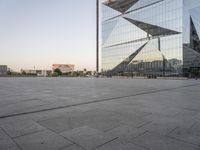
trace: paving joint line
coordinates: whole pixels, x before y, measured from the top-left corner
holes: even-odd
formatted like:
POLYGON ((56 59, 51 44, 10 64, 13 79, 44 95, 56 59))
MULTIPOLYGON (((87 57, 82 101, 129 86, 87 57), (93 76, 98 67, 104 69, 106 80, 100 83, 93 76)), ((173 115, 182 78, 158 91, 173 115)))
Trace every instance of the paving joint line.
POLYGON ((71 107, 75 107, 78 106, 91 104, 98 103, 102 102, 115 100, 117 99, 133 97, 137 96, 150 94, 162 92, 175 90, 178 89, 185 88, 189 87, 196 86, 200 85, 200 84, 193 84, 191 85, 181 86, 179 87, 163 89, 150 91, 143 92, 131 95, 117 97, 111 98, 109 98, 97 100, 85 102, 74 104, 63 106, 56 107, 52 108, 44 109, 40 110, 30 111, 19 113, 12 114, 8 115, 0 116, 0 119, 9 118, 13 117, 26 115, 31 114, 43 112, 50 111, 54 110, 67 108, 71 107))
POLYGON ((179 128, 179 127, 176 126, 175 128, 165 134, 165 136, 170 136, 171 133, 175 131, 175 130, 179 128))
POLYGON ((104 143, 90 150, 96 150, 96 149, 105 145, 114 141, 118 139, 120 137, 117 137, 104 143))
POLYGON ((136 128, 138 128, 138 129, 143 127, 152 123, 154 121, 151 121, 144 123, 136 128))
POLYGON ((146 130, 144 130, 144 132, 139 134, 131 139, 131 140, 128 140, 130 143, 132 139, 133 140, 141 136, 146 134, 147 133, 149 132, 146 130))
POLYGON ((128 141, 131 143, 138 146, 144 148, 142 149, 150 150, 151 150, 151 149, 143 145, 138 144, 134 142, 134 138, 135 139, 141 136, 146 134, 147 132, 148 134, 148 131, 144 131, 146 132, 142 133, 128 141))

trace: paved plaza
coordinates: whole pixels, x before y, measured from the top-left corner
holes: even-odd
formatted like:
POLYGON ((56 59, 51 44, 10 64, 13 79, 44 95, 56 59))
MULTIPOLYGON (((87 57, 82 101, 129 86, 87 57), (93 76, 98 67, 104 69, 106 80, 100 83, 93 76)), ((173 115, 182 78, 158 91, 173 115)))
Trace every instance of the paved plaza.
POLYGON ((77 78, 0 78, 0 150, 200 150, 200 80, 169 80, 131 79, 77 78))

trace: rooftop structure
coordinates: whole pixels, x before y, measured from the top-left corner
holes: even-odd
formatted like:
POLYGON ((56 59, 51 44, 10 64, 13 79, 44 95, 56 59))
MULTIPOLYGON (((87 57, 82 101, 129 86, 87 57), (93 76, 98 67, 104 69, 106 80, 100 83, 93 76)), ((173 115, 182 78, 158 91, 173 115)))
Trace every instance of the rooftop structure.
POLYGON ((75 68, 75 65, 73 64, 53 64, 52 66, 52 70, 59 69, 60 69, 60 70, 62 73, 66 73, 73 72, 75 68))

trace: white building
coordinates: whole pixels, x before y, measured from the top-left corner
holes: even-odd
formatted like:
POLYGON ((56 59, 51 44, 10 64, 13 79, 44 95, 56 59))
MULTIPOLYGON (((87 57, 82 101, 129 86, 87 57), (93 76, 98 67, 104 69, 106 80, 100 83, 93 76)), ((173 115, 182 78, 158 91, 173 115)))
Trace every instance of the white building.
POLYGON ((36 75, 42 77, 44 77, 51 76, 52 72, 51 70, 23 70, 22 68, 21 73, 21 74, 32 75, 36 75))

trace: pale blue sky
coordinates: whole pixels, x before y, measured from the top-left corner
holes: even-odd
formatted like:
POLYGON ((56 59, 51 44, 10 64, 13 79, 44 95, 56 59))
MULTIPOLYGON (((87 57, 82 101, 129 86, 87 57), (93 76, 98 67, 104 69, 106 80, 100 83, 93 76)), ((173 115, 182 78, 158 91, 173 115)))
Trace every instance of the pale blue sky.
POLYGON ((76 69, 81 69, 86 68, 91 69, 95 69, 95 0, 77 0, 79 1, 71 0, 0 0, 0 64, 8 65, 10 68, 19 71, 21 68, 26 69, 33 69, 35 65, 36 69, 51 69, 51 65, 54 63, 71 63, 76 65, 76 69))

